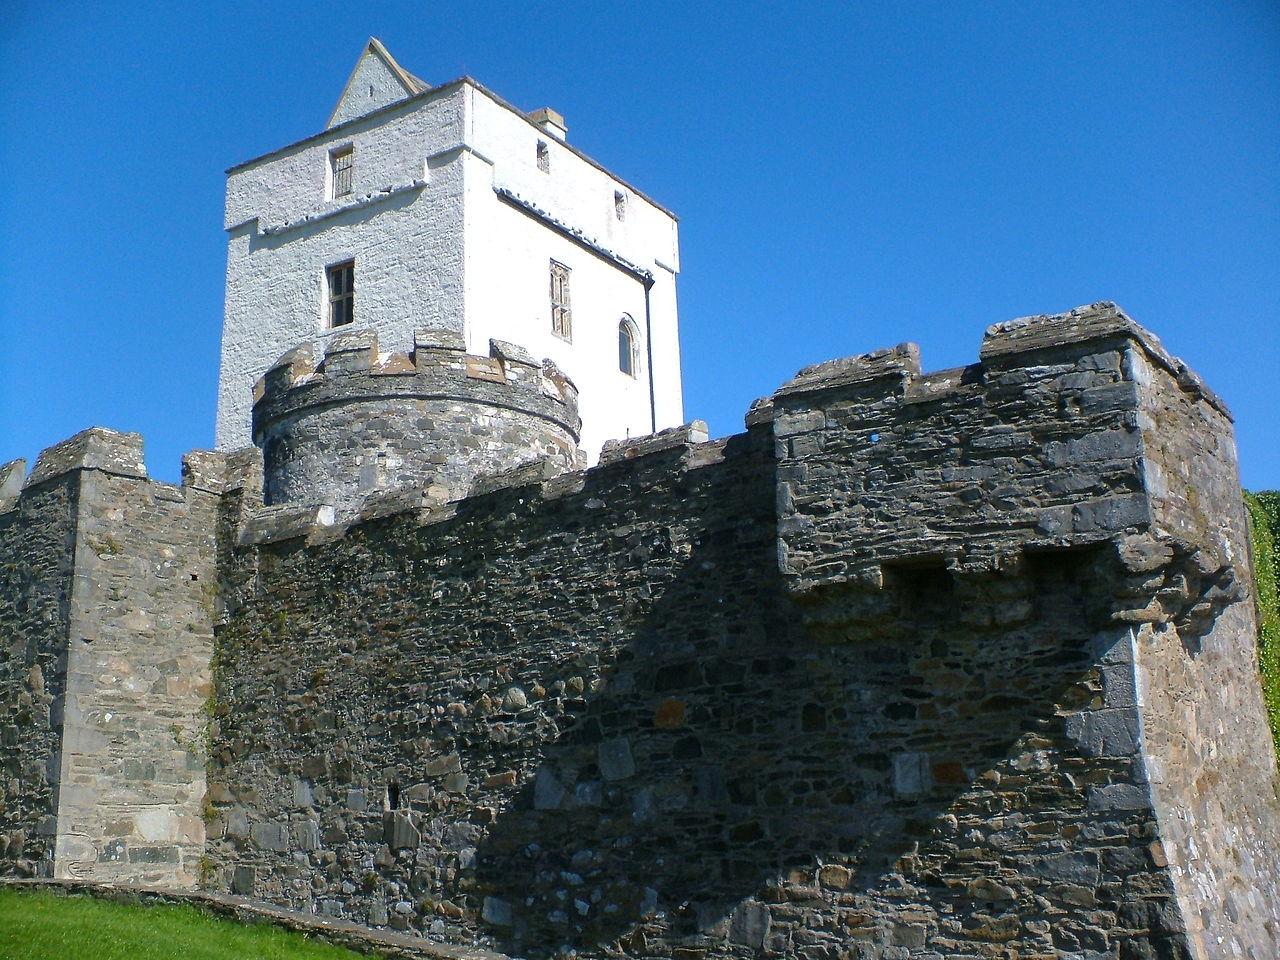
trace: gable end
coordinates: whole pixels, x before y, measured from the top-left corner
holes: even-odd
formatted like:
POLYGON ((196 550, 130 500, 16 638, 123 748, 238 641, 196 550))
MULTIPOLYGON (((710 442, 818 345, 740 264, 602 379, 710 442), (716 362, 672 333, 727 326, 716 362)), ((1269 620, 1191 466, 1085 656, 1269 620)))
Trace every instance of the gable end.
POLYGON ((381 42, 372 36, 361 54, 326 125, 328 130, 344 122, 373 112, 391 104, 421 93, 429 89, 429 85, 402 68, 381 42))

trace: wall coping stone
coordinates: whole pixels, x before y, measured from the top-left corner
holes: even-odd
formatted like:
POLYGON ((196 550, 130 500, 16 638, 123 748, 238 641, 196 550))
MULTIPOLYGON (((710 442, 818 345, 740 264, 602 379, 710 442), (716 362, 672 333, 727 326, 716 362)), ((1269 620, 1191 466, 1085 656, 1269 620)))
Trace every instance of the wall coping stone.
POLYGON ((775 418, 776 414, 772 396, 759 398, 752 402, 744 417, 744 426, 749 430, 753 427, 771 424, 775 418))
POLYGON ((681 446, 707 442, 709 438, 708 426, 704 420, 694 420, 685 424, 640 437, 605 441, 598 464, 602 466, 647 455, 681 446))
POLYGON ((490 339, 489 343, 490 349, 490 356, 505 362, 512 362, 521 363, 531 366, 539 366, 538 362, 528 350, 509 342, 497 339, 490 339))
POLYGON ((243 546, 307 537, 318 527, 325 527, 334 525, 335 508, 329 505, 305 504, 284 504, 258 508, 243 519, 238 532, 237 543, 243 546))
POLYGON ((193 450, 182 457, 182 487, 220 495, 227 488, 228 463, 230 455, 219 451, 193 450))
POLYGON ((551 457, 544 456, 508 469, 476 478, 472 484, 469 496, 478 496, 504 489, 524 486, 539 485, 563 472, 551 457))
POLYGON ((23 489, 29 488, 75 470, 94 469, 121 476, 147 479, 147 474, 143 459, 143 440, 140 434, 120 432, 100 427, 95 427, 84 430, 40 452, 31 474, 27 479, 23 489))
POLYGON ((415 351, 424 349, 466 352, 465 339, 461 333, 449 328, 429 327, 431 328, 417 328, 414 333, 415 351))
POLYGON ((919 376, 921 371, 918 344, 907 342, 891 348, 886 348, 854 356, 827 361, 802 368, 796 376, 776 390, 773 395, 774 401, 795 395, 888 378, 908 380, 919 376))

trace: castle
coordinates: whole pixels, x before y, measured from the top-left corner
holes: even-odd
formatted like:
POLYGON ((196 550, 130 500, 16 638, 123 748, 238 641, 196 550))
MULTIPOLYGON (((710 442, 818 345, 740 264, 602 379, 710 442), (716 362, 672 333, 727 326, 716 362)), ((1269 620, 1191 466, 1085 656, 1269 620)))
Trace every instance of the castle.
POLYGON ((585 411, 580 446, 592 464, 605 440, 644 435, 682 423, 675 278, 680 266, 675 216, 568 144, 565 118, 549 107, 525 114, 468 77, 432 88, 402 69, 380 42, 369 40, 323 132, 228 170, 225 219, 228 241, 226 301, 217 422, 217 448, 227 450, 251 445, 250 410, 254 383, 277 358, 300 343, 357 328, 376 334, 381 350, 412 350, 417 329, 453 334, 472 354, 486 354, 491 339, 518 344, 540 359, 548 358, 575 382, 585 411))
POLYGON ((222 890, 304 912, 522 956, 897 958, 1271 958, 1280 955, 1280 782, 1258 688, 1250 562, 1230 414, 1210 388, 1112 303, 995 324, 971 366, 926 374, 913 344, 811 366, 747 411, 743 433, 712 441, 700 422, 682 424, 676 343, 674 218, 564 143, 564 120, 548 109, 524 116, 469 79, 429 89, 370 41, 324 133, 229 171, 227 213, 230 247, 217 450, 188 454, 180 486, 147 478, 139 436, 92 428, 0 473, 0 873, 222 890))

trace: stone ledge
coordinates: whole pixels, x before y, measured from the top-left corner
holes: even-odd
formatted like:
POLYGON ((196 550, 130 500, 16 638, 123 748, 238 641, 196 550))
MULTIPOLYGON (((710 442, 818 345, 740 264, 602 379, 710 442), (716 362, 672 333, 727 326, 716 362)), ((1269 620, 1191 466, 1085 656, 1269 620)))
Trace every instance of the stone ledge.
POLYGON ((910 380, 919 376, 921 371, 918 344, 904 343, 896 346, 855 356, 822 362, 801 369, 794 378, 781 386, 773 395, 774 402, 784 397, 888 378, 910 380))
POLYGON ((371 206, 410 192, 427 187, 428 181, 424 178, 415 178, 405 182, 385 186, 380 189, 363 194, 344 201, 333 202, 326 208, 312 211, 292 220, 285 220, 260 228, 260 234, 265 237, 277 236, 313 224, 324 221, 347 212, 371 206))
POLYGON ((404 934, 371 929, 351 922, 287 911, 245 897, 209 892, 184 891, 126 885, 112 885, 65 879, 24 879, 0 877, 0 888, 41 891, 63 896, 85 895, 113 902, 138 905, 167 904, 187 904, 207 914, 241 923, 266 923, 306 935, 320 941, 365 954, 403 960, 507 960, 506 955, 483 949, 437 943, 404 934))
POLYGON ((603 466, 690 444, 705 443, 709 438, 708 426, 703 420, 694 420, 680 426, 663 430, 651 435, 621 440, 608 440, 603 445, 598 465, 603 466))
POLYGON ((495 185, 493 189, 499 198, 549 226, 569 239, 584 246, 598 255, 613 262, 623 269, 649 284, 653 282, 653 275, 650 270, 631 261, 578 229, 562 221, 549 212, 504 186, 495 185))

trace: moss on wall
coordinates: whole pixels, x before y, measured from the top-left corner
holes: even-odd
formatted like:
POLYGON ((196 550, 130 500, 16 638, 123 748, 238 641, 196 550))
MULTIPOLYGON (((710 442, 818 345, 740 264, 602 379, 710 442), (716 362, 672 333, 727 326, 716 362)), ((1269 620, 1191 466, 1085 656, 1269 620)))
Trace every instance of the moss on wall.
POLYGON ((1277 587, 1280 561, 1280 492, 1270 491, 1255 494, 1245 493, 1245 500, 1249 517, 1254 557, 1256 593, 1259 607, 1259 659, 1265 701, 1273 737, 1280 748, 1280 598, 1277 587))

